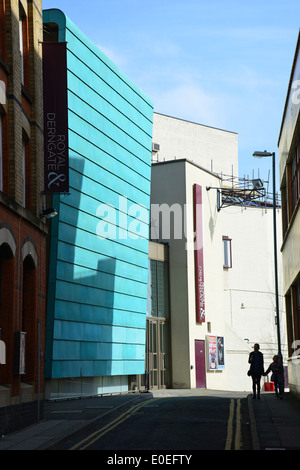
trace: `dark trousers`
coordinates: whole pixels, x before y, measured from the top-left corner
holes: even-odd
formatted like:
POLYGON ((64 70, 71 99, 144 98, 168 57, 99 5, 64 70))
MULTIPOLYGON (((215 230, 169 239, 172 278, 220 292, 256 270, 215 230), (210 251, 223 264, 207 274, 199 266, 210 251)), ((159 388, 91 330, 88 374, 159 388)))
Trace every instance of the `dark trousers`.
POLYGON ((252 374, 252 378, 253 392, 254 396, 256 396, 256 391, 258 396, 260 393, 260 389, 261 389, 260 385, 261 375, 256 374, 252 374))
POLYGON ((279 381, 275 379, 274 382, 274 387, 276 395, 277 396, 282 397, 284 389, 284 382, 282 381, 279 382, 279 381))

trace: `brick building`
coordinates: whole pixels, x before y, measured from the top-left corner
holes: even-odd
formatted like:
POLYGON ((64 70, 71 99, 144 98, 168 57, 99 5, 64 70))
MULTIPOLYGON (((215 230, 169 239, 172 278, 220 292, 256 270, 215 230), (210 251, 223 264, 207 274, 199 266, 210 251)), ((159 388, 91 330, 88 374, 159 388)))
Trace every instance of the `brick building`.
POLYGON ((0 0, 0 7, 0 140, 0 334, 1 346, 0 369, 0 433, 6 434, 22 425, 29 424, 39 418, 41 410, 40 399, 43 388, 43 342, 45 326, 46 242, 47 227, 44 219, 40 217, 43 207, 43 125, 42 102, 42 0, 0 0))

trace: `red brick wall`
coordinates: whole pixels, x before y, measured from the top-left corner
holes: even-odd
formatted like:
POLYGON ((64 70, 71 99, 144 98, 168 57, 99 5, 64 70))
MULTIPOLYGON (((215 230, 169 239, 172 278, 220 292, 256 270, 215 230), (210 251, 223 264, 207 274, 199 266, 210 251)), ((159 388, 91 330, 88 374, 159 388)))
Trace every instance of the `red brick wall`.
MULTIPOLYGON (((26 373, 21 379, 28 383, 34 383, 36 393, 38 374, 38 339, 37 326, 39 318, 41 331, 41 352, 44 353, 45 332, 46 282, 46 241, 45 234, 37 227, 20 215, 0 204, 0 231, 4 227, 9 229, 16 243, 16 251, 13 259, 2 259, 2 304, 1 308, 2 314, 2 339, 6 345, 6 365, 0 365, 0 385, 11 385, 11 397, 18 396, 20 392, 20 385, 21 377, 13 374, 13 356, 14 332, 26 330, 26 373), (27 269, 24 269, 24 262, 21 248, 29 241, 36 251, 36 267, 32 260, 27 269)), ((40 376, 41 380, 41 393, 43 390, 43 379, 44 373, 43 360, 41 360, 40 376)))
POLYGON ((11 404, 16 404, 22 401, 21 395, 21 380, 34 385, 36 393, 39 375, 41 379, 41 393, 43 390, 44 362, 46 275, 46 226, 39 220, 44 200, 41 192, 43 188, 43 117, 42 94, 42 49, 40 43, 43 39, 42 8, 42 1, 26 2, 15 0, 0 0, 0 78, 6 85, 7 103, 0 107, 2 117, 3 189, 0 193, 0 230, 4 227, 10 231, 16 246, 15 255, 10 259, 4 243, 0 248, 0 258, 2 278, 1 307, 1 319, 2 339, 6 344, 6 365, 0 364, 0 384, 9 386, 11 391, 11 404), (26 330, 26 375, 14 375, 14 332, 26 330), (35 255, 36 265, 24 270, 22 250, 25 242, 30 242, 35 255), (21 71, 19 43, 19 13, 23 15, 24 86, 21 82, 21 71), (22 167, 23 163, 22 142, 26 134, 25 181, 25 209, 23 198, 23 184, 22 167), (37 333, 38 319, 40 323, 41 336, 41 370, 38 375, 38 337, 37 333), (19 7, 23 2, 24 12, 19 7))

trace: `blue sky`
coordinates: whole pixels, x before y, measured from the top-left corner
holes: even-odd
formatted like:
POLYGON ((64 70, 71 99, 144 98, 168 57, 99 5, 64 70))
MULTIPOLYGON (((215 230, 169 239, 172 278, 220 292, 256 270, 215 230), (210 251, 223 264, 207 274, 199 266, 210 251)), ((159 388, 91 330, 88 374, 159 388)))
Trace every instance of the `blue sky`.
POLYGON ((239 177, 259 176, 267 181, 272 159, 256 160, 252 156, 254 150, 275 151, 278 162, 278 138, 286 96, 300 25, 300 0, 253 0, 249 2, 234 0, 90 0, 43 0, 43 9, 59 8, 148 95, 152 98, 156 112, 235 132, 239 134, 239 177))

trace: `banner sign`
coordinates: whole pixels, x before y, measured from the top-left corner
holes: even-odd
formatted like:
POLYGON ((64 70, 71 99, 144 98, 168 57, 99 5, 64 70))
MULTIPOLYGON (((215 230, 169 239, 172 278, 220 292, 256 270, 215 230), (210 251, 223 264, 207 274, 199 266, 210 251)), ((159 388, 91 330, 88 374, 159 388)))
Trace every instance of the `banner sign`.
POLYGON ((69 192, 69 171, 68 138, 68 117, 67 94, 67 73, 66 42, 43 42, 43 90, 44 112, 44 193, 49 194, 54 193, 69 192))
POLYGON ((207 355, 208 361, 207 366, 207 370, 225 370, 225 363, 224 336, 207 336, 206 340, 207 346, 207 350, 208 354, 207 355))
POLYGON ((195 265, 196 299, 196 318, 197 322, 205 322, 205 304, 204 281, 204 270, 203 247, 203 226, 202 203, 202 187, 196 184, 194 186, 194 223, 195 243, 194 247, 195 255, 195 265))

